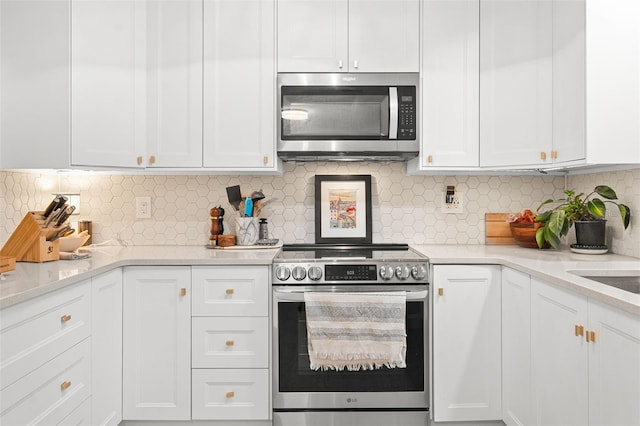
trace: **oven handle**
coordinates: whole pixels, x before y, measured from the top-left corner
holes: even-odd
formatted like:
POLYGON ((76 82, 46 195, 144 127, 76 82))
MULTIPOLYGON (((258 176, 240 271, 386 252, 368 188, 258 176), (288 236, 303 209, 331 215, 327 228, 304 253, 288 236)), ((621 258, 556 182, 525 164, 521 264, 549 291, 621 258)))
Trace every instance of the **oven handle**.
MULTIPOLYGON (((305 289, 282 289, 274 288, 274 298, 280 301, 296 302, 300 302, 304 301, 304 292, 322 292, 307 288, 305 289)), ((415 291, 406 291, 406 300, 409 301, 426 300, 428 295, 428 290, 419 290, 415 291)), ((346 289, 339 292, 358 292, 358 291, 351 291, 346 289)), ((358 290, 363 293, 366 291, 358 290)), ((333 293, 340 293, 338 292, 330 292, 333 293)))

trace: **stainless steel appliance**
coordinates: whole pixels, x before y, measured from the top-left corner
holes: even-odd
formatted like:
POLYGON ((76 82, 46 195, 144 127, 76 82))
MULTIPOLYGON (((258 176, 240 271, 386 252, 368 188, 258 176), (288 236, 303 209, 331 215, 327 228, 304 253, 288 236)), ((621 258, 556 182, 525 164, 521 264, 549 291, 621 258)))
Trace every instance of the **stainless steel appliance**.
POLYGON ((418 87, 419 77, 418 73, 394 74, 278 74, 277 128, 278 132, 278 156, 285 160, 334 160, 338 159, 403 160, 417 156, 419 150, 418 125, 418 87))
POLYGON ((404 245, 377 245, 358 247, 324 247, 320 245, 298 246, 285 246, 274 262, 273 291, 273 343, 274 365, 273 390, 274 426, 289 426, 320 425, 327 426, 428 425, 429 390, 428 383, 428 306, 427 299, 429 286, 428 259, 404 245), (406 290, 406 325, 407 341, 406 368, 386 368, 362 371, 314 371, 309 368, 304 297, 304 292, 380 292, 406 290))

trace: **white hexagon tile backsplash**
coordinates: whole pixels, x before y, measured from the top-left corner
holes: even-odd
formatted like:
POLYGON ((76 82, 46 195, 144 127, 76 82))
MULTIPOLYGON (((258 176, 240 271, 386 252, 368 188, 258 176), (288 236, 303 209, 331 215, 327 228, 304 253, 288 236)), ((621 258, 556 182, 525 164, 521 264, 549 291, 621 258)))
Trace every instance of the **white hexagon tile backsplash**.
MULTIPOLYGON (((543 199, 561 196, 566 181, 562 176, 407 176, 405 163, 285 163, 283 176, 179 175, 133 175, 77 172, 50 174, 0 171, 0 244, 4 243, 27 211, 44 209, 55 192, 80 193, 80 214, 71 220, 93 220, 93 243, 140 245, 199 245, 207 243, 210 229, 209 209, 220 204, 226 211, 224 222, 225 233, 233 233, 235 216, 227 200, 226 187, 239 184, 245 196, 256 190, 262 190, 267 197, 260 216, 268 219, 271 237, 290 243, 314 241, 314 174, 372 174, 373 242, 423 244, 484 244, 484 213, 489 212, 515 212, 525 208, 535 209, 543 199), (441 211, 441 199, 447 185, 454 185, 463 195, 463 214, 446 214, 441 211), (151 219, 135 219, 136 197, 151 197, 151 219)), ((631 171, 571 177, 567 182, 590 186, 592 181, 609 183, 635 212, 639 208, 640 169, 631 171)), ((613 252, 640 256, 636 245, 638 232, 635 228, 623 234, 614 229, 613 252)))

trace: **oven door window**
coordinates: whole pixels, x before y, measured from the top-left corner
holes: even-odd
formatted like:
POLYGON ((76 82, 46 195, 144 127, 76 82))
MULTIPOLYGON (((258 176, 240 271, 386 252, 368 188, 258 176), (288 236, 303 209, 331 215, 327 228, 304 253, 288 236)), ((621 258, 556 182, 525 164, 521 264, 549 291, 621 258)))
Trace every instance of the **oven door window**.
POLYGON ((286 140, 389 140, 389 91, 388 87, 366 86, 345 88, 341 87, 309 86, 301 87, 283 86, 281 96, 281 139, 286 140))
POLYGON ((408 302, 406 323, 407 329, 407 341, 406 368, 382 368, 374 370, 346 371, 317 371, 311 370, 308 356, 305 307, 303 302, 279 302, 278 307, 278 350, 279 392, 377 392, 424 391, 424 370, 425 366, 424 339, 424 302, 408 302))

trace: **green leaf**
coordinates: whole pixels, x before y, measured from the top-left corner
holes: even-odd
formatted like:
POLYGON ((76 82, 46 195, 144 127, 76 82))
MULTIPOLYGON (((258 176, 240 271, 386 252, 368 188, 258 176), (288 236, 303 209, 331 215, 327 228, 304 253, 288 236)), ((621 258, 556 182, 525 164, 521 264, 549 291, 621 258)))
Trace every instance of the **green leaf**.
POLYGON ((603 201, 598 198, 595 198, 587 203, 587 208, 589 212, 594 216, 598 218, 604 218, 606 213, 606 207, 603 201))
POLYGON ((558 210, 552 212, 545 226, 548 229, 547 236, 549 232, 555 235, 559 235, 562 231, 565 226, 565 219, 566 215, 563 210, 558 210))
POLYGON ((537 244, 539 248, 543 248, 545 241, 544 235, 545 231, 545 227, 544 226, 539 228, 536 231, 536 236, 535 234, 537 244))
POLYGON ((552 232, 549 228, 545 226, 545 227, 542 228, 545 229, 544 236, 544 238, 553 248, 558 249, 560 245, 560 239, 557 235, 557 234, 552 232))
POLYGON ((614 190, 608 186, 604 185, 598 185, 600 186, 596 186, 594 190, 601 196, 607 199, 617 199, 617 196, 614 190))
POLYGON ((546 223, 551 215, 553 211, 546 211, 536 216, 536 222, 539 222, 546 223))
POLYGON ((630 223, 630 211, 629 207, 623 204, 618 204, 618 208, 620 212, 623 223, 625 229, 627 229, 630 223))

